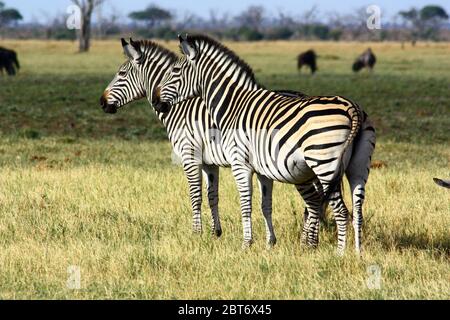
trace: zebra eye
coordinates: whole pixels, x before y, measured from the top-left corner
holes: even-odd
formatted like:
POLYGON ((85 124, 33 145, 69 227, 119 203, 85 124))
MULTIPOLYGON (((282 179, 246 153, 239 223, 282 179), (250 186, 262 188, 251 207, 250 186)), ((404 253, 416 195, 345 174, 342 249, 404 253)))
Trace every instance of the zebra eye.
POLYGON ((174 73, 179 73, 181 70, 182 69, 178 67, 174 67, 173 70, 174 73))
POLYGON ((121 76, 125 76, 126 75, 126 71, 119 71, 118 75, 121 76))

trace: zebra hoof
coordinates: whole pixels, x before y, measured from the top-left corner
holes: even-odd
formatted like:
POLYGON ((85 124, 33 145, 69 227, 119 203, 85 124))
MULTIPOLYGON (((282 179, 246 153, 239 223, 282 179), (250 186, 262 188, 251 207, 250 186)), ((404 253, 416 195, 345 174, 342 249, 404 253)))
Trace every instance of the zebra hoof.
POLYGON ((200 235, 202 233, 202 229, 200 228, 193 227, 192 231, 195 235, 196 234, 200 235))
POLYGON ((302 237, 300 240, 300 244, 303 246, 307 246, 307 239, 302 237))
POLYGON ((222 233, 222 229, 220 227, 219 229, 215 229, 214 228, 213 233, 217 238, 221 237, 222 233))
POLYGON ((310 238, 309 233, 307 230, 303 230, 301 234, 300 241, 301 244, 306 246, 307 244, 308 246, 308 242, 309 240, 308 239, 310 238))
POLYGON ((242 245, 242 249, 244 250, 249 249, 252 245, 253 241, 251 240, 247 241, 244 241, 242 245))
POLYGON ((272 237, 274 238, 270 238, 267 242, 267 249, 272 249, 275 245, 277 241, 276 237, 272 237))

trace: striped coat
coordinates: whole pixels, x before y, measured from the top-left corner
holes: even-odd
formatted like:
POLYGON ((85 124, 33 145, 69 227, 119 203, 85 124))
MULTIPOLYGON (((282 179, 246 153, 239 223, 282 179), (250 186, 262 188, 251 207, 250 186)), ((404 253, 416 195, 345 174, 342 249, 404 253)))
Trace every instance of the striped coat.
MULTIPOLYGON (((175 154, 180 157, 189 183, 192 208, 193 212, 193 231, 201 231, 200 211, 201 207, 201 176, 203 175, 207 188, 208 199, 212 215, 212 232, 220 237, 221 229, 218 208, 218 166, 225 167, 230 165, 222 149, 222 136, 213 122, 204 103, 198 97, 183 102, 171 109, 167 114, 156 111, 157 115, 164 125, 175 154)), ((106 89, 101 99, 101 103, 105 111, 114 113, 120 107, 145 96, 151 101, 154 89, 164 74, 175 61, 175 56, 155 43, 148 41, 133 42, 129 43, 123 42, 124 49, 130 59, 122 65, 113 80, 106 89), (133 49, 127 48, 133 44, 133 49), (140 54, 136 55, 139 50, 140 54)), ((262 176, 258 176, 262 195, 262 209, 266 221, 267 241, 269 245, 273 245, 276 240, 271 220, 272 202, 272 181, 262 176)), ((298 96, 297 92, 284 91, 283 95, 298 96)), ((341 210, 340 206, 332 208, 336 212, 341 210)))
MULTIPOLYGON (((295 185, 305 201, 308 211, 302 238, 311 246, 318 246, 318 218, 322 215, 326 201, 335 199, 340 196, 339 184, 345 169, 350 161, 354 139, 360 134, 360 129, 363 122, 363 114, 358 105, 341 96, 319 97, 289 97, 262 88, 255 80, 251 68, 226 47, 206 36, 194 36, 180 41, 185 58, 178 61, 162 82, 161 86, 155 90, 154 101, 157 110, 167 111, 176 103, 198 96, 202 97, 214 121, 223 136, 225 155, 230 161, 240 194, 244 234, 244 246, 250 245, 252 241, 251 210, 251 197, 252 193, 251 176, 255 172, 270 179, 295 185), (311 188, 312 183, 316 183, 320 188, 311 188)), ((343 222, 338 228, 346 228, 343 222)))

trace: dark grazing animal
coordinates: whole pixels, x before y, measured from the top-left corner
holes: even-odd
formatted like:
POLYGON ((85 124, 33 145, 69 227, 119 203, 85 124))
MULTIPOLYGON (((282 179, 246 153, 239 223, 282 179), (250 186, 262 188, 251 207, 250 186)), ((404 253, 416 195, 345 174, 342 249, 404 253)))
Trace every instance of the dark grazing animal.
POLYGON ((371 49, 372 48, 369 48, 365 51, 357 58, 352 67, 353 71, 356 72, 360 71, 361 69, 365 67, 369 68, 369 70, 372 70, 376 62, 376 58, 374 54, 371 49))
POLYGON ((305 65, 310 67, 312 75, 313 74, 315 73, 317 69, 317 65, 316 60, 317 56, 315 52, 311 49, 298 55, 297 60, 297 68, 299 72, 304 65, 305 65))
POLYGON ((17 70, 21 69, 20 68, 20 65, 15 51, 1 47, 0 48, 0 73, 3 73, 3 69, 5 69, 8 74, 8 75, 12 76, 16 74, 17 70))

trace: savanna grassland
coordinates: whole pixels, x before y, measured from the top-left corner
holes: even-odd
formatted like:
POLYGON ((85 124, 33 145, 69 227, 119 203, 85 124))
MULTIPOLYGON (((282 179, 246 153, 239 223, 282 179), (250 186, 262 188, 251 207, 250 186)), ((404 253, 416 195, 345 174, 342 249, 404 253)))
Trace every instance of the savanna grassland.
MULTIPOLYGON (((17 49, 22 67, 17 77, 0 76, 0 298, 82 298, 205 298, 302 299, 316 298, 409 299, 450 298, 450 191, 433 184, 432 177, 450 178, 450 43, 420 43, 415 47, 407 46, 402 50, 399 43, 271 42, 227 43, 252 66, 259 81, 269 88, 299 90, 311 95, 340 94, 357 101, 373 119, 378 133, 377 147, 373 159, 376 168, 372 169, 366 192, 363 257, 359 259, 353 252, 352 230, 346 255, 342 259, 336 255, 336 229, 331 215, 321 228, 319 249, 310 250, 300 246, 299 233, 302 223, 303 203, 292 186, 276 184, 274 194, 274 223, 278 241, 274 249, 266 250, 264 223, 259 207, 259 192, 255 190, 254 223, 255 244, 248 250, 241 250, 242 234, 237 192, 229 170, 220 170, 220 211, 224 233, 219 240, 209 234, 209 213, 206 203, 203 207, 204 232, 201 236, 191 233, 191 211, 186 182, 182 169, 171 162, 171 149, 164 130, 145 100, 122 108, 117 115, 105 115, 98 105, 99 97, 124 59, 119 41, 94 42, 90 54, 76 54, 76 42, 2 41, 1 46, 17 49), (319 55, 319 71, 315 76, 295 71, 295 54, 313 47, 319 55), (352 60, 370 44, 379 60, 374 73, 352 74, 352 60), (69 266, 78 266, 81 274, 81 290, 67 288, 69 266), (379 289, 367 286, 371 283, 373 266, 382 272, 379 289)), ((162 44, 178 51, 175 42, 162 44)))

